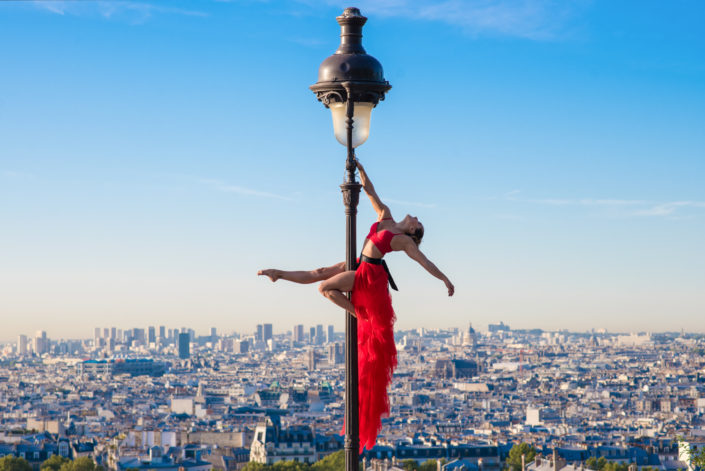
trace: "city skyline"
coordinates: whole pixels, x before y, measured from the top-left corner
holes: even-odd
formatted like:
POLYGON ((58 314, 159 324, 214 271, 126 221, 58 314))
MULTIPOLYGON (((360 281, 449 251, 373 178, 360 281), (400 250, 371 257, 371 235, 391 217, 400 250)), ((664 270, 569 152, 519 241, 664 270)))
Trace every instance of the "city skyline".
MULTIPOLYGON (((175 343, 178 336, 183 333, 189 333, 193 339, 202 337, 258 339, 261 334, 258 329, 263 326, 271 326, 273 335, 277 337, 290 337, 296 341, 299 335, 296 329, 300 328, 301 338, 310 339, 309 332, 315 332, 318 327, 325 327, 324 338, 328 338, 331 332, 337 335, 344 335, 344 329, 337 330, 333 324, 314 324, 310 325, 298 324, 288 327, 267 323, 257 324, 253 330, 223 330, 212 326, 207 328, 197 329, 183 326, 178 327, 159 325, 150 325, 123 327, 114 326, 106 327, 91 327, 86 335, 78 334, 66 337, 53 335, 45 329, 37 329, 27 332, 22 332, 13 338, 0 338, 0 345, 17 345, 21 337, 29 344, 37 338, 41 338, 45 341, 84 341, 94 339, 122 338, 127 335, 134 335, 134 331, 140 331, 146 340, 148 336, 148 330, 165 328, 165 337, 156 332, 154 341, 145 340, 145 347, 156 341, 170 340, 175 343)), ((402 332, 443 332, 450 331, 463 332, 470 327, 479 333, 491 332, 497 328, 519 333, 535 331, 540 331, 545 333, 579 335, 605 335, 609 336, 622 335, 677 335, 698 336, 705 335, 703 331, 648 331, 642 330, 620 331, 613 331, 603 328, 594 328, 583 330, 558 329, 554 330, 546 329, 537 326, 518 328, 514 328, 500 320, 495 323, 484 325, 477 325, 472 323, 456 326, 445 326, 433 328, 419 327, 398 330, 402 332)))
MULTIPOLYGON (((344 149, 334 139, 330 115, 310 92, 320 62, 337 48, 339 28, 334 19, 348 3, 316 0, 296 2, 0 2, 0 40, 13 46, 0 52, 0 163, 0 342, 41 329, 58 339, 100 325, 194 325, 196 320, 224 332, 251 330, 264 320, 280 326, 331 324, 342 331, 343 313, 319 295, 315 287, 270 282, 254 275, 261 268, 305 269, 334 264, 344 258, 344 215, 339 189, 343 176, 344 149)), ((386 257, 401 291, 393 294, 398 329, 478 325, 503 321, 516 328, 584 331, 600 327, 612 332, 702 331, 705 308, 705 157, 705 7, 702 3, 502 1, 412 2, 356 2, 368 20, 363 41, 368 52, 380 60, 393 89, 373 112, 370 137, 357 154, 394 216, 417 215, 427 228, 421 249, 453 280, 457 293, 449 300, 443 284, 397 253, 386 257)), ((363 196, 358 214, 358 247, 375 215, 363 196)))

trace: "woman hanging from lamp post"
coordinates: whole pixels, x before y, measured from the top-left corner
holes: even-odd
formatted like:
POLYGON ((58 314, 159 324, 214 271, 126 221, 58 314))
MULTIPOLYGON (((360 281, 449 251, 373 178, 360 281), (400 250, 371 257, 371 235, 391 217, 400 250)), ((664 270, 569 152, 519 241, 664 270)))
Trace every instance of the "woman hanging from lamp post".
POLYGON ((381 416, 390 413, 387 392, 397 360, 393 331, 395 317, 388 285, 397 290, 383 257, 391 251, 403 251, 431 274, 445 283, 449 296, 454 295, 454 287, 446 275, 419 250, 419 245, 424 234, 424 227, 415 216, 407 215, 398 222, 393 219, 389 208, 381 201, 360 162, 356 160, 362 186, 378 216, 378 220, 371 227, 362 249, 357 270, 345 271, 345 261, 332 266, 306 271, 287 271, 275 269, 259 270, 258 275, 267 276, 274 282, 280 279, 303 284, 320 282, 319 291, 334 303, 357 317, 358 325, 359 403, 360 449, 374 447, 381 424, 381 416), (345 297, 347 292, 352 292, 351 299, 345 297))

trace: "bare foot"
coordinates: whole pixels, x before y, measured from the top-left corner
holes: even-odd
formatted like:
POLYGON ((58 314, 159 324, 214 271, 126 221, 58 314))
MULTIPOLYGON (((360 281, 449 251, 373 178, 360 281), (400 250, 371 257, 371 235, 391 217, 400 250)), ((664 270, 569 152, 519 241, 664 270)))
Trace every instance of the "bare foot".
POLYGON ((258 276, 265 276, 269 277, 272 282, 275 282, 282 277, 281 276, 280 270, 272 269, 264 269, 266 270, 261 270, 257 272, 258 276))

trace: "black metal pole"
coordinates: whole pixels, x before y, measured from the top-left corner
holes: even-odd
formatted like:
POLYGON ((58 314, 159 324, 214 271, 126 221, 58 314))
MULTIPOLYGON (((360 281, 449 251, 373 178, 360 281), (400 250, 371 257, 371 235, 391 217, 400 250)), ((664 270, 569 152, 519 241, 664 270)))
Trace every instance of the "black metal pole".
MULTIPOLYGON (((346 270, 356 270, 356 216, 361 186, 355 179, 355 157, 352 141, 353 131, 354 101, 376 105, 392 86, 384 78, 383 70, 379 61, 366 53, 362 45, 362 28, 367 20, 357 8, 351 7, 346 9, 336 19, 341 28, 341 42, 337 51, 322 62, 318 71, 318 81, 309 87, 328 109, 333 103, 346 103, 346 118, 347 150, 346 175, 341 186, 346 214, 346 270)), ((346 359, 345 450, 346 471, 359 471, 359 429, 357 320, 351 312, 346 314, 346 359)))
MULTIPOLYGON (((357 319, 350 312, 346 312, 346 383, 345 392, 346 396, 345 413, 345 471, 359 471, 359 417, 358 394, 358 361, 357 338, 357 319)), ((345 86, 347 97, 346 118, 347 144, 346 179, 341 186, 345 208, 346 220, 346 270, 355 270, 357 265, 356 232, 356 217, 361 185, 355 181, 355 175, 354 150, 352 146, 352 139, 354 107, 350 85, 345 86)), ((351 299, 351 293, 347 297, 351 299)))

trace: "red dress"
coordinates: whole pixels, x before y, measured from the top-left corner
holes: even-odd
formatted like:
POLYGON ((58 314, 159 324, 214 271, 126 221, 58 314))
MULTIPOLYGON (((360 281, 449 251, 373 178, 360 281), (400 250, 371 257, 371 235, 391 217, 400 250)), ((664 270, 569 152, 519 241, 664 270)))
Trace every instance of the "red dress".
MULTIPOLYGON (((377 435, 381 427, 381 415, 388 415, 390 410, 387 389, 391 381, 393 371, 397 364, 397 354, 393 332, 395 318, 388 286, 388 276, 383 266, 362 261, 356 271, 351 300, 355 308, 357 319, 358 342, 359 398, 359 420, 360 454, 366 446, 369 450, 375 445, 377 435)), ((392 251, 390 244, 395 234, 387 230, 377 232, 379 221, 372 225, 367 237, 383 255, 392 251)))

